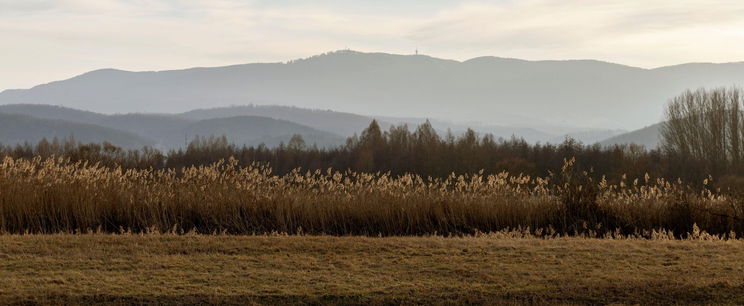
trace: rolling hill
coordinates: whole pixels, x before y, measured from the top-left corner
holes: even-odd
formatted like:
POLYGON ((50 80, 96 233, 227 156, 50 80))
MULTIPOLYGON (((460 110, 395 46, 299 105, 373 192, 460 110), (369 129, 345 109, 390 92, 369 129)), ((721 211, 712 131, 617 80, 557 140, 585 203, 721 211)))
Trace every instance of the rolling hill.
MULTIPOLYGON (((32 104, 11 104, 9 105, 0 105, 0 112, 24 114, 41 118, 69 121, 99 125, 130 132, 154 139, 160 146, 170 148, 182 146, 191 133, 184 131, 185 127, 198 121, 242 116, 263 117, 300 124, 315 130, 303 135, 316 139, 320 146, 343 143, 337 140, 338 136, 347 137, 361 133, 374 118, 378 119, 381 129, 386 130, 392 125, 407 124, 411 130, 425 122, 425 118, 373 117, 349 113, 271 105, 246 105, 194 110, 178 114, 146 114, 140 113, 108 115, 59 106, 32 104)), ((552 134, 531 128, 489 125, 476 123, 466 124, 434 119, 430 119, 432 125, 442 136, 451 130, 456 136, 470 127, 482 135, 487 133, 507 139, 513 136, 520 137, 531 143, 538 142, 561 142, 568 136, 586 143, 593 143, 598 139, 602 139, 617 134, 617 131, 587 130, 566 135, 552 134)), ((286 135, 277 136, 283 140, 286 135)), ((266 135, 270 140, 275 136, 266 135)), ((272 139, 271 143, 279 143, 272 139)))
MULTIPOLYGON (((319 110, 285 106, 271 105, 243 105, 239 106, 222 107, 203 109, 198 109, 179 114, 177 116, 193 120, 200 120, 233 117, 236 116, 257 116, 270 118, 287 121, 311 127, 320 130, 333 133, 347 137, 359 133, 367 127, 373 118, 366 116, 349 113, 330 111, 332 110, 319 110)), ((382 121, 381 120, 380 124, 383 129, 388 129, 391 123, 382 121)))
MULTIPOLYGON (((242 106, 235 106, 193 110, 177 116, 190 119, 210 119, 237 116, 260 116, 289 121, 347 137, 361 133, 373 119, 377 119, 382 129, 387 130, 392 125, 407 124, 411 130, 425 122, 427 118, 413 118, 374 116, 368 116, 328 110, 320 110, 274 105, 246 105, 242 106)), ((523 138, 529 142, 545 142, 557 136, 531 128, 490 125, 475 123, 470 125, 435 119, 430 119, 431 125, 442 134, 450 130, 456 133, 464 132, 467 128, 471 128, 483 134, 490 133, 497 137, 509 138, 514 135, 523 138)))
MULTIPOLYGON (((108 115, 58 106, 46 105, 15 104, 0 106, 0 113, 22 115, 30 120, 40 120, 46 122, 61 122, 74 123, 82 126, 99 127, 129 135, 134 135, 159 149, 169 149, 182 147, 196 136, 225 135, 231 141, 239 145, 257 145, 263 143, 270 146, 288 142, 293 134, 302 135, 308 145, 316 144, 321 147, 340 145, 344 143, 344 137, 292 122, 257 116, 235 116, 227 118, 216 118, 204 120, 188 119, 173 115, 155 114, 126 114, 108 115)), ((15 138, 19 140, 38 141, 42 137, 29 137, 22 133, 23 129, 14 127, 19 122, 16 120, 4 122, 8 128, 18 134, 15 138)), ((80 131, 72 129, 63 129, 65 136, 70 136, 69 130, 77 139, 80 131)), ((56 135, 60 133, 47 130, 38 130, 39 135, 56 135)), ((11 132, 7 132, 10 138, 11 132)))
POLYGON ((51 141, 54 137, 60 140, 71 137, 76 141, 84 143, 89 143, 93 142, 100 143, 106 141, 118 146, 129 149, 136 149, 155 144, 152 140, 127 132, 91 124, 87 124, 60 120, 42 119, 20 114, 14 114, 0 113, 0 144, 7 145, 12 145, 25 143, 34 144, 38 143, 41 139, 45 138, 51 141))
MULTIPOLYGON (((33 117, 46 119, 61 120, 103 126, 114 129, 125 131, 149 138, 157 142, 170 137, 184 127, 196 120, 189 120, 175 116, 156 114, 122 114, 108 115, 60 106, 53 105, 31 104, 13 104, 9 105, 0 105, 0 113, 12 113, 28 115, 33 117)), ((183 143, 183 136, 179 136, 180 143, 183 143)))
POLYGON ((661 142, 660 132, 662 123, 658 123, 637 130, 611 137, 600 142, 601 145, 608 146, 619 144, 635 144, 642 145, 648 149, 658 148, 661 142))
POLYGON ((589 145, 602 142, 603 141, 610 138, 626 133, 628 131, 622 130, 601 130, 588 130, 569 133, 563 135, 559 137, 554 138, 548 141, 550 143, 560 143, 564 141, 568 138, 571 138, 580 141, 585 144, 589 145))
MULTIPOLYGON (((345 138, 331 133, 314 129, 306 126, 283 120, 279 120, 266 117, 252 116, 237 116, 232 117, 201 120, 190 124, 181 131, 189 138, 193 138, 193 136, 226 135, 229 142, 241 145, 243 144, 255 146, 260 144, 264 144, 271 147, 277 146, 281 143, 287 143, 290 138, 295 134, 301 135, 307 145, 311 145, 315 144, 319 147, 334 147, 344 144, 345 138)), ((178 145, 174 143, 170 146, 178 145)))

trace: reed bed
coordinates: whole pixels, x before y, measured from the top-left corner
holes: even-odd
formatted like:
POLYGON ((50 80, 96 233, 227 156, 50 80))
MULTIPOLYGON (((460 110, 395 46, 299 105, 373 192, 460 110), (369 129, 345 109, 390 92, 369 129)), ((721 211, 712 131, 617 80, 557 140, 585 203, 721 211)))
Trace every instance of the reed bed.
POLYGON ((414 175, 393 176, 382 173, 341 172, 332 170, 308 172, 296 170, 284 175, 273 175, 269 167, 257 164, 240 166, 233 158, 210 165, 173 169, 144 170, 109 167, 57 158, 14 159, 7 157, 0 163, 0 232, 9 233, 151 232, 253 234, 271 233, 386 236, 399 235, 467 235, 517 229, 539 236, 554 235, 664 235, 679 237, 694 230, 731 237, 744 229, 741 201, 736 197, 707 190, 695 191, 683 183, 645 177, 639 180, 609 184, 606 180, 594 181, 587 174, 574 170, 572 160, 567 161, 561 173, 547 177, 533 177, 506 173, 455 175, 442 179, 425 178, 414 175))

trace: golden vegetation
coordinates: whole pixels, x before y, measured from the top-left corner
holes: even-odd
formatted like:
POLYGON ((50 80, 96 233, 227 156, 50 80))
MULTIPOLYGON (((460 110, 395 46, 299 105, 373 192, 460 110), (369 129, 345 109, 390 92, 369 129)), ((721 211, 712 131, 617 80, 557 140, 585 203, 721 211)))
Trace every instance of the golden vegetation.
POLYGON ((492 175, 452 175, 443 179, 433 179, 410 175, 395 177, 385 174, 325 171, 303 172, 296 170, 284 175, 272 175, 270 169, 256 164, 241 168, 234 159, 209 165, 180 169, 145 170, 113 168, 61 159, 19 159, 5 158, 0 166, 0 231, 7 233, 144 232, 182 232, 248 234, 269 233, 351 235, 421 235, 430 234, 453 235, 484 233, 517 228, 541 236, 572 235, 597 236, 628 235, 645 236, 684 236, 695 228, 722 237, 734 237, 736 232, 742 232, 742 203, 737 198, 704 190, 695 192, 682 183, 650 178, 610 184, 606 180, 594 181, 586 174, 572 169, 573 160, 568 160, 561 173, 545 178, 503 173, 492 175))

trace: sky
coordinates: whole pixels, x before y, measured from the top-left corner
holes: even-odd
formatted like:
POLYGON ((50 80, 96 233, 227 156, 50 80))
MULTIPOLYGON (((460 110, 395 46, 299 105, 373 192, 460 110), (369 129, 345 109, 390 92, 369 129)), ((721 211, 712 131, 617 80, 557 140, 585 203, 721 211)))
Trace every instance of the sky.
POLYGON ((138 71, 175 69, 259 62, 280 62, 347 48, 358 51, 409 54, 418 49, 420 53, 442 58, 461 60, 486 55, 534 60, 547 59, 595 59, 648 68, 691 62, 731 62, 744 61, 744 0, 681 0, 665 1, 643 0, 498 0, 492 1, 412 0, 321 0, 313 1, 277 0, 0 0, 0 89, 24 88, 81 74, 94 69, 113 68, 138 71))

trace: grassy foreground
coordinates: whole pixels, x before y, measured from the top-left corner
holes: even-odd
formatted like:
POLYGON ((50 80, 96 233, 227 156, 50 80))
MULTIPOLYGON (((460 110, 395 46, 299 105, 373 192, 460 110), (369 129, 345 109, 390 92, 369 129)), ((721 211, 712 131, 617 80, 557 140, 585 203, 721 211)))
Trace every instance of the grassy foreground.
POLYGON ((458 302, 495 304, 548 303, 571 304, 599 303, 642 304, 697 303, 744 304, 744 241, 614 240, 572 238, 543 239, 525 238, 516 239, 485 237, 474 238, 412 237, 377 238, 358 237, 298 236, 120 235, 91 234, 87 235, 0 235, 0 303, 112 303, 179 304, 186 303, 259 304, 293 304, 316 303, 347 304, 422 304, 458 302))

